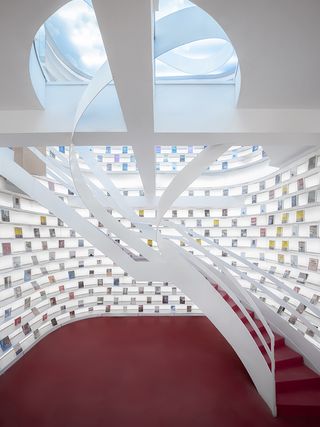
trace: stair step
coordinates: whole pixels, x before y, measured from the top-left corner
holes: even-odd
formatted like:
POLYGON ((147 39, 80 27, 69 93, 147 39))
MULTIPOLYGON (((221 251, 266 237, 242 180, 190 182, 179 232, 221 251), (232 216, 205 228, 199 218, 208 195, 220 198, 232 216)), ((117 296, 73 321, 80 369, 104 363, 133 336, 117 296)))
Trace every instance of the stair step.
MULTIPOLYGON (((283 337, 279 335, 274 333, 275 343, 275 349, 279 348, 285 345, 285 341, 283 337)), ((261 351, 261 352, 265 352, 265 349, 263 345, 258 336, 255 336, 254 339, 258 346, 261 351)), ((266 331, 262 333, 262 334, 265 339, 266 342, 270 349, 270 347, 271 339, 270 338, 266 331)))
POLYGON ((310 389, 320 389, 320 375, 310 369, 304 365, 299 366, 294 366, 276 370, 276 387, 277 393, 283 391, 289 391, 302 389, 307 386, 309 390, 310 389))
MULTIPOLYGON (((265 330, 264 326, 260 320, 255 320, 255 322, 260 332, 264 333, 265 331, 265 330)), ((257 335, 255 331, 252 326, 248 323, 246 324, 245 324, 250 334, 254 337, 258 336, 257 335)))
MULTIPOLYGON (((275 362, 276 370, 278 369, 285 368, 291 366, 303 365, 303 360, 302 356, 285 345, 281 347, 276 349, 275 350, 275 362)), ((264 352, 263 355, 267 361, 270 367, 270 362, 268 357, 264 352)))
POLYGON ((315 390, 311 388, 306 387, 299 390, 295 390, 277 393, 277 405, 278 415, 287 416, 298 416, 311 417, 315 416, 319 417, 320 411, 320 390, 315 390))

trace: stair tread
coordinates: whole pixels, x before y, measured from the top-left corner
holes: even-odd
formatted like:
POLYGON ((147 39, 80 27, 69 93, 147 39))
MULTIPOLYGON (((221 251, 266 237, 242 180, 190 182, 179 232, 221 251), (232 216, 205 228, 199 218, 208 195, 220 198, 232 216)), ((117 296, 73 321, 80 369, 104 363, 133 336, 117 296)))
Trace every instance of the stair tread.
POLYGON ((318 390, 312 389, 305 388, 297 390, 285 391, 277 393, 277 405, 284 405, 305 406, 316 406, 320 408, 320 389, 318 390))
POLYGON ((288 347, 284 345, 284 346, 275 349, 275 360, 282 360, 289 359, 297 357, 301 358, 301 360, 303 360, 302 356, 298 353, 288 347))
POLYGON ((276 371, 276 383, 281 382, 298 380, 311 379, 318 378, 320 382, 320 376, 315 372, 310 369, 306 366, 305 365, 301 365, 299 366, 288 367, 286 368, 280 369, 276 371))

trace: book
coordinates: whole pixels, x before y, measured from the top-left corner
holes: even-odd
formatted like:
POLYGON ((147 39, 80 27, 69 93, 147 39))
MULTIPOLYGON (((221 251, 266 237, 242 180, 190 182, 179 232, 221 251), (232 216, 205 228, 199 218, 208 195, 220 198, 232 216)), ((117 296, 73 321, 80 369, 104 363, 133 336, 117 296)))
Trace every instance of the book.
POLYGON ((232 247, 237 247, 238 245, 238 240, 236 239, 232 239, 232 247))
POLYGON ((243 185, 242 188, 242 194, 245 195, 243 194, 248 194, 248 185, 243 185))
POLYGON ((288 185, 286 184, 282 186, 282 195, 287 195, 288 193, 288 185))
POLYGON ((144 217, 144 211, 145 210, 141 209, 138 211, 139 217, 144 217))
POLYGON ((306 281, 308 277, 308 274, 306 273, 300 272, 296 281, 298 282, 296 283, 299 283, 304 284, 306 281))
POLYGON ((13 196, 13 208, 20 209, 20 198, 19 198, 15 196, 13 196))
POLYGON ((317 238, 318 236, 318 225, 310 225, 309 228, 309 237, 312 238, 317 238))
POLYGON ((300 314, 301 314, 305 311, 306 307, 307 306, 302 303, 300 303, 297 308, 296 311, 300 314))
POLYGON ((12 276, 6 276, 4 277, 4 281, 5 289, 6 289, 10 288, 12 284, 11 277, 12 276))
POLYGON ((303 222, 304 220, 304 210, 300 210, 296 211, 296 222, 303 222))
POLYGON ((269 200, 270 200, 274 199, 275 193, 275 191, 274 190, 270 190, 269 193, 269 200))
POLYGON ((320 295, 314 294, 313 295, 311 299, 310 298, 310 303, 315 305, 316 304, 320 301, 320 295))
POLYGON ((34 235, 35 238, 40 238, 40 232, 39 228, 35 228, 33 229, 34 235))
POLYGON ((283 208, 283 200, 278 200, 278 208, 277 206, 278 211, 282 210, 283 208))
POLYGON ((30 241, 25 241, 25 251, 28 252, 32 251, 32 242, 30 241))
POLYGON ((268 225, 273 225, 274 223, 274 215, 269 215, 268 218, 268 225))
POLYGON ((37 256, 33 255, 31 257, 33 265, 38 265, 39 263, 37 256))
POLYGON ((25 335, 27 335, 31 332, 31 328, 28 322, 23 325, 22 326, 22 330, 25 335))
POLYGON ((280 173, 279 175, 278 173, 275 177, 275 184, 279 184, 281 179, 280 173))
POLYGON ((260 213, 263 214, 266 212, 266 205, 265 204, 261 204, 260 207, 260 213))
POLYGON ((247 229, 241 229, 241 233, 240 231, 241 234, 241 237, 247 237, 247 229))
POLYGON ((31 279, 31 269, 26 269, 28 270, 24 270, 24 282, 30 281, 31 279))
POLYGON ((297 190, 299 191, 304 189, 304 180, 303 178, 299 178, 297 181, 297 190))
POLYGON ((298 265, 298 256, 296 255, 291 255, 291 266, 293 267, 297 267, 298 265))
POLYGON ((304 241, 299 241, 298 244, 298 251, 301 252, 305 252, 306 248, 306 242, 304 241))
POLYGON ((279 226, 276 228, 276 237, 282 237, 283 233, 283 227, 279 226))
POLYGON ((43 225, 47 225, 47 220, 46 216, 40 216, 40 224, 43 225))
POLYGON ((222 229, 221 233, 222 232, 221 236, 222 234, 222 237, 227 237, 227 229, 222 229))
POLYGON ((4 222, 10 222, 10 214, 9 210, 3 209, 1 209, 1 220, 4 222))
POLYGON ((58 243, 58 247, 60 248, 64 248, 65 246, 65 241, 63 240, 59 240, 58 243))
POLYGON ((51 297, 50 300, 50 304, 51 306, 55 306, 57 304, 56 299, 56 297, 51 297))
POLYGON ((247 213, 246 208, 246 207, 241 207, 241 215, 246 215, 246 211, 247 213))
POLYGON ((265 189, 265 181, 261 181, 260 183, 259 181, 259 189, 260 191, 265 189))
POLYGON ((52 318, 54 319, 51 319, 51 322, 52 326, 57 326, 58 323, 57 322, 56 318, 52 318))
POLYGON ((289 213, 283 213, 282 215, 282 219, 281 221, 284 225, 284 223, 288 223, 289 217, 289 213))
POLYGON ((213 222, 214 227, 219 227, 219 219, 214 219, 213 222))
POLYGON ((310 191, 308 193, 308 204, 315 203, 316 201, 316 191, 314 190, 310 191))
POLYGON ((4 352, 11 348, 12 346, 11 341, 9 337, 10 336, 8 336, 4 337, 4 338, 0 340, 0 346, 3 352, 4 352))
POLYGON ((19 326, 21 323, 21 316, 17 317, 14 321, 14 325, 16 326, 19 326))
POLYGON ((75 277, 75 272, 73 271, 68 271, 68 275, 69 279, 74 279, 75 277))
POLYGON ((274 250, 275 248, 275 240, 269 240, 269 248, 270 250, 274 250))
POLYGON ((237 219, 232 219, 232 227, 237 227, 237 219))
POLYGON ((49 228, 49 234, 51 238, 57 237, 56 236, 56 234, 55 229, 51 228, 50 230, 49 228))
POLYGON ((2 243, 2 255, 10 255, 11 253, 11 243, 5 242, 7 243, 2 243))
POLYGON ((290 324, 294 325, 295 324, 297 320, 297 316, 293 315, 292 314, 289 318, 289 320, 288 320, 290 324))
POLYGON ((274 274, 276 270, 276 266, 270 266, 269 271, 268 270, 269 274, 273 274, 272 275, 274 274))
POLYGON ((251 203, 253 204, 257 203, 257 195, 255 194, 256 195, 252 195, 252 198, 251 203))
POLYGON ((299 286, 295 286, 293 289, 294 292, 299 293, 301 289, 299 286))
POLYGON ((289 270, 285 270, 283 274, 283 278, 288 278, 290 275, 291 271, 289 270))
POLYGON ((278 254, 278 263, 283 264, 284 262, 284 255, 282 254, 278 254))
POLYGON ((14 227, 15 238, 23 238, 23 232, 21 227, 14 227))
POLYGON ((266 237, 266 228, 260 228, 260 237, 266 237))
POLYGON ((251 217, 251 226, 256 226, 257 222, 257 218, 255 217, 251 217))
POLYGON ((14 294, 15 298, 20 298, 22 295, 22 291, 21 286, 16 286, 18 287, 14 288, 14 294))
POLYGON ((316 156, 312 156, 314 157, 309 158, 308 163, 308 170, 314 169, 316 166, 316 161, 317 157, 316 156))
POLYGON ((228 217, 228 209, 224 208, 222 210, 222 216, 226 217, 227 215, 228 217))
POLYGON ((297 205, 297 196, 295 195, 291 197, 291 207, 296 207, 297 205))
POLYGON ((313 258, 309 258, 308 269, 308 270, 313 271, 317 271, 318 269, 319 259, 313 258))
POLYGON ((289 241, 287 240, 283 240, 282 243, 282 250, 284 251, 288 251, 289 247, 289 241))
MULTIPOLYGON (((47 241, 43 241, 41 242, 42 246, 42 250, 48 250, 48 246, 47 241)), ((39 236, 37 237, 40 237, 40 233, 39 236)))
POLYGON ((4 310, 4 319, 6 320, 11 317, 12 312, 12 308, 11 307, 4 310))
POLYGON ((23 350, 20 344, 19 343, 14 345, 14 350, 17 357, 21 352, 22 354, 23 350))

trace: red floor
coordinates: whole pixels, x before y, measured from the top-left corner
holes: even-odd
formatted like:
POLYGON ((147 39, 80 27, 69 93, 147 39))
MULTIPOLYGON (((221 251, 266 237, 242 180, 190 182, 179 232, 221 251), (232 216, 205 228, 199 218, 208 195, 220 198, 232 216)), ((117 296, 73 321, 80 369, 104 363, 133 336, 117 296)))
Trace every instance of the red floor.
POLYGON ((16 364, 0 377, 0 427, 31 426, 35 427, 84 426, 133 427, 138 426, 167 427, 176 426, 191 427, 260 426, 317 426, 317 420, 297 419, 274 419, 256 391, 235 353, 205 317, 131 317, 127 318, 99 318, 81 321, 61 328, 44 339, 16 364))

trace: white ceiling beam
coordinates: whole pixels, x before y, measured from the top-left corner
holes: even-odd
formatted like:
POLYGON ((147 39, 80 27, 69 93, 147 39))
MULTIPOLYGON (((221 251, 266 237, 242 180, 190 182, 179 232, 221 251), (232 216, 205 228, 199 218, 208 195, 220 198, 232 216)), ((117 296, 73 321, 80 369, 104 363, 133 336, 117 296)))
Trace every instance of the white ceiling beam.
POLYGON ((153 195, 155 191, 155 163, 153 147, 150 147, 150 136, 154 131, 153 92, 153 2, 149 0, 134 1, 130 0, 94 0, 93 3, 114 81, 127 129, 135 154, 144 188, 147 194, 153 195))

